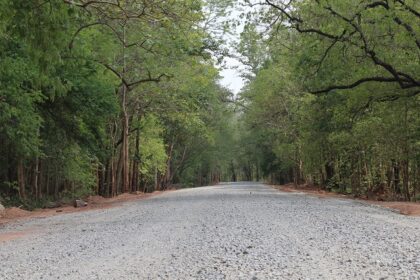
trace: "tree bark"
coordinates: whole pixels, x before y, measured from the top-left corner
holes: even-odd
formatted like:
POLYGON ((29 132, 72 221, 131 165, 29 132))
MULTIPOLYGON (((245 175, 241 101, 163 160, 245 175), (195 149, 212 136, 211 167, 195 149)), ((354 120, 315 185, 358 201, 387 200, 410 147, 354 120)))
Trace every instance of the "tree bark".
POLYGON ((122 176, 121 181, 122 179, 122 184, 121 188, 124 193, 129 191, 129 171, 130 173, 129 166, 129 119, 127 109, 127 98, 128 90, 127 86, 124 82, 126 71, 126 59, 125 55, 126 47, 126 28, 123 24, 123 46, 122 44, 123 52, 123 67, 121 76, 122 90, 122 94, 121 98, 123 119, 122 120, 122 141, 121 152, 122 176))
POLYGON ((115 161, 112 157, 111 159, 110 168, 110 172, 111 194, 112 197, 117 195, 116 175, 115 168, 115 161))
POLYGON ((132 174, 132 191, 137 191, 139 186, 139 173, 140 153, 140 130, 138 129, 136 133, 135 150, 135 157, 133 161, 132 174))
POLYGON ((19 159, 17 165, 17 170, 18 184, 19 196, 22 200, 26 200, 25 181, 24 167, 23 160, 21 159, 19 159))
MULTIPOLYGON (((126 102, 125 97, 126 93, 124 93, 123 94, 123 117, 122 138, 123 136, 120 157, 121 155, 121 185, 122 183, 121 189, 123 193, 128 192, 129 188, 129 123, 127 111, 125 103, 126 102)), ((125 92, 125 88, 124 91, 125 92)))
POLYGON ((39 167, 39 161, 38 156, 35 160, 35 164, 34 169, 32 185, 33 189, 33 194, 36 199, 38 199, 39 195, 38 187, 38 183, 39 167))
POLYGON ((238 181, 237 180, 237 176, 235 171, 235 167, 232 159, 231 164, 232 180, 234 182, 238 181))

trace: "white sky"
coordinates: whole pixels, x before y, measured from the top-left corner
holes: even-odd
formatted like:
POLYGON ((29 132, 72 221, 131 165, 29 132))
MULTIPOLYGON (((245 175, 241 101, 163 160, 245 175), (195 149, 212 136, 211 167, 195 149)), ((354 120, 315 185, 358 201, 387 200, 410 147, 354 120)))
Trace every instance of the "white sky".
MULTIPOLYGON (((244 66, 240 61, 234 58, 228 57, 224 59, 224 65, 220 73, 221 77, 220 84, 225 87, 229 89, 236 95, 239 93, 245 84, 244 80, 241 76, 241 70, 244 66)), ((230 18, 219 19, 222 21, 226 20, 231 21, 240 21, 235 30, 231 30, 231 34, 226 34, 224 37, 228 46, 236 46, 240 39, 240 35, 243 30, 244 26, 243 22, 240 19, 240 15, 245 11, 243 7, 240 7, 236 5, 228 13, 230 18)), ((235 55, 237 54, 233 47, 230 47, 230 53, 235 55)))
POLYGON ((239 70, 241 66, 241 63, 235 59, 231 58, 226 58, 225 61, 226 66, 224 68, 220 73, 222 77, 221 81, 220 79, 220 84, 229 89, 236 95, 238 94, 243 87, 244 86, 244 82, 243 78, 241 78, 239 70))

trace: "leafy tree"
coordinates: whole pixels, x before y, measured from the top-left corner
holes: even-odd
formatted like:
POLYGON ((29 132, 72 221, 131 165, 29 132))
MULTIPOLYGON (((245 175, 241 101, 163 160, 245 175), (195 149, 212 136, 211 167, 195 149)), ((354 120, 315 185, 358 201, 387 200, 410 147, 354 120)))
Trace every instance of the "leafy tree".
MULTIPOLYGON (((222 112, 229 111, 221 101, 226 92, 217 86, 217 70, 213 65, 212 54, 223 55, 223 51, 219 48, 220 40, 211 36, 203 25, 204 20, 228 6, 229 1, 144 1, 7 1, 1 1, 0 42, 0 80, 1 84, 0 95, 0 191, 6 197, 11 198, 16 195, 29 207, 32 200, 61 199, 95 193, 110 196, 123 192, 141 190, 142 185, 148 189, 165 188, 176 182, 192 182, 184 178, 187 156, 209 158, 210 154, 204 156, 203 147, 210 145, 217 150, 213 140, 221 123, 222 112), (206 110, 214 111, 210 117, 206 110)), ((212 163, 207 172, 216 168, 212 163)))
POLYGON ((268 0, 255 4, 248 26, 256 26, 244 30, 240 49, 245 61, 253 61, 257 50, 264 50, 258 57, 265 59, 250 78, 246 89, 242 92, 240 101, 243 107, 243 120, 251 135, 246 141, 265 156, 260 164, 266 178, 272 181, 316 184, 326 189, 388 199, 413 199, 418 194, 418 153, 416 140, 419 123, 417 118, 419 85, 418 4, 414 1, 278 1, 268 0))

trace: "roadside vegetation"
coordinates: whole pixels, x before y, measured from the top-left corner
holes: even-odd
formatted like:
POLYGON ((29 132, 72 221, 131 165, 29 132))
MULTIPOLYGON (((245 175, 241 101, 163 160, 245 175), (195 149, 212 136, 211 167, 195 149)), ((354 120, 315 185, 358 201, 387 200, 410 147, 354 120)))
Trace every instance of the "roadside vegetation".
POLYGON ((172 185, 193 186, 216 183, 222 176, 225 158, 229 155, 223 142, 231 129, 226 121, 233 111, 226 102, 230 93, 218 84, 218 71, 214 62, 222 53, 218 37, 209 35, 208 28, 215 26, 206 18, 223 15, 223 3, 186 0, 176 1, 87 1, 47 1, 5 0, 0 3, 0 194, 5 204, 23 204, 28 207, 43 206, 47 201, 69 199, 94 194, 110 197, 125 192, 164 190, 172 185))
POLYGON ((246 168, 254 170, 252 178, 263 177, 274 183, 288 183, 316 185, 327 190, 381 199, 420 200, 420 2, 413 0, 356 1, 350 0, 291 1, 265 0, 254 4, 244 31, 239 50, 248 69, 249 82, 239 97, 243 110, 241 121, 244 133, 242 137, 247 149, 248 161, 254 163, 246 168))
MULTIPOLYGON (((28 208, 45 206, 48 201, 69 200, 93 194, 110 197, 129 192, 150 192, 175 186, 189 187, 213 184, 223 181, 262 180, 277 184, 314 185, 326 190, 373 198, 413 201, 420 200, 420 7, 417 0, 354 1, 350 0, 257 1, 193 0, 160 1, 148 0, 107 1, 71 0, 2 0, 0 6, 0 199, 6 205, 24 205, 28 208), (215 66, 228 54, 223 36, 229 27, 222 19, 229 19, 229 6, 245 7, 240 25, 245 24, 234 52, 246 68, 243 74, 247 86, 236 96, 219 84, 219 68, 215 66)), ((234 28, 236 21, 228 20, 234 28)))

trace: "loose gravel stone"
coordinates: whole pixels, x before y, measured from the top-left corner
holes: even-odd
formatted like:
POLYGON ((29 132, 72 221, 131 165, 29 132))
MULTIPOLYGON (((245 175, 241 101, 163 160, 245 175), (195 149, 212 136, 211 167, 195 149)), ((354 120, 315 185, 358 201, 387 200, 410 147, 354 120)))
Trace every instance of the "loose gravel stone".
POLYGON ((304 194, 279 192, 261 184, 251 183, 232 183, 216 186, 170 192, 153 198, 126 203, 116 208, 74 213, 10 224, 0 228, 0 233, 23 231, 29 233, 18 239, 0 243, 0 279, 248 279, 420 279, 420 218, 406 217, 383 208, 373 207, 348 200, 312 197, 304 194))
POLYGON ((5 214, 5 208, 0 202, 0 218, 4 216, 5 214))

